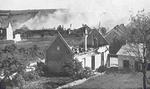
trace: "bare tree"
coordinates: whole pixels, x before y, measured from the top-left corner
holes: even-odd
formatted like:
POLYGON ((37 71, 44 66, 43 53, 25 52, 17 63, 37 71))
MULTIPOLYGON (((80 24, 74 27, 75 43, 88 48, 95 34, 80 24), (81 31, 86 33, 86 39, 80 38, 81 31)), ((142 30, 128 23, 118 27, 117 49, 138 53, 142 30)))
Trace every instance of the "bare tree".
POLYGON ((149 42, 150 38, 150 15, 149 15, 142 10, 141 12, 140 10, 136 16, 131 16, 131 21, 129 25, 128 26, 129 31, 130 29, 128 37, 128 42, 130 43, 129 47, 130 45, 130 48, 132 48, 129 52, 129 53, 131 52, 135 53, 136 57, 138 57, 141 62, 142 62, 142 66, 143 80, 143 89, 146 89, 146 69, 147 61, 149 57, 147 56, 150 54, 149 51, 150 47, 149 46, 150 40, 149 42), (139 44, 142 44, 142 48, 139 47, 139 44), (142 55, 140 52, 141 48, 142 50, 142 55), (134 46, 132 45, 130 44, 134 44, 134 46))

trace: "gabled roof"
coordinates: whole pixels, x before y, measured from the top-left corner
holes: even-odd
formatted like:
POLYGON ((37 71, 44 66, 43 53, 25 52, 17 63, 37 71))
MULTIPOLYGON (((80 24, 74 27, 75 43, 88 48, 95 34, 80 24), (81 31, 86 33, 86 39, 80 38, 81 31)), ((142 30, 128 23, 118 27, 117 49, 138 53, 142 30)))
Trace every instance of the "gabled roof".
POLYGON ((124 39, 121 38, 125 38, 126 40, 127 35, 126 37, 127 32, 128 34, 127 29, 124 25, 125 24, 119 24, 121 25, 117 25, 111 30, 106 34, 105 38, 110 45, 109 52, 112 54, 116 54, 120 49, 124 43, 123 44, 124 39))
POLYGON ((118 52, 117 51, 117 55, 123 55, 130 56, 139 57, 140 56, 141 58, 143 50, 143 48, 142 50, 143 44, 128 44, 130 43, 127 44, 122 46, 118 52))
POLYGON ((55 37, 51 42, 51 44, 49 44, 48 48, 52 46, 51 45, 55 42, 54 41, 58 39, 56 38, 60 38, 63 43, 68 49, 71 54, 73 54, 73 52, 70 48, 70 47, 66 41, 58 31, 57 37, 56 35, 55 37))
POLYGON ((104 45, 108 45, 109 43, 108 42, 102 34, 96 29, 92 29, 92 31, 88 34, 90 35, 93 31, 97 31, 95 32, 99 33, 99 38, 100 36, 105 44, 101 44, 104 45))
POLYGON ((83 44, 84 40, 84 37, 66 37, 68 38, 64 38, 66 42, 67 42, 69 46, 76 47, 77 47, 83 44))
POLYGON ((67 47, 71 54, 72 53, 73 55, 72 49, 71 51, 70 47, 66 41, 58 31, 58 37, 60 37, 60 38, 65 45, 67 47))
POLYGON ((114 38, 117 39, 121 39, 121 37, 124 37, 125 39, 127 32, 128 34, 127 29, 124 25, 125 24, 119 24, 121 25, 116 25, 113 29, 106 33, 105 39, 109 42, 110 45, 112 43, 114 38))

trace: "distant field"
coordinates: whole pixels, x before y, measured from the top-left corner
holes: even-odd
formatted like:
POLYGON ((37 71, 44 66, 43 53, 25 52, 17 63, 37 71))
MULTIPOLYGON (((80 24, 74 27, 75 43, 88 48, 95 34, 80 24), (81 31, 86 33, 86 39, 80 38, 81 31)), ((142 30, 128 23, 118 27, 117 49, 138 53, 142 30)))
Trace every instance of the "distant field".
POLYGON ((36 45, 42 49, 45 49, 47 47, 53 42, 54 38, 50 38, 48 39, 34 39, 26 40, 15 43, 12 41, 0 41, 0 48, 3 49, 6 45, 15 44, 17 45, 17 48, 28 48, 34 46, 32 45, 36 45))
MULTIPOLYGON (((80 85, 78 85, 67 89, 142 89, 142 73, 131 73, 125 74, 113 73, 111 74, 105 74, 89 80, 80 85)), ((149 72, 148 76, 150 74, 149 72)), ((150 87, 150 85, 147 86, 150 87)))
MULTIPOLYGON (((9 41, 5 40, 3 42, 1 39, 0 44, 0 48, 4 48, 6 45, 13 44, 13 43, 16 44, 18 48, 24 47, 25 48, 32 47, 34 45, 38 45, 36 46, 44 48, 50 45, 50 43, 51 45, 54 40, 55 40, 56 36, 49 36, 51 37, 40 38, 36 38, 23 40, 19 42, 14 43, 14 41, 9 41)), ((80 46, 78 45, 82 44, 83 41, 82 38, 78 37, 73 37, 75 38, 65 38, 66 42, 71 46, 80 46)))

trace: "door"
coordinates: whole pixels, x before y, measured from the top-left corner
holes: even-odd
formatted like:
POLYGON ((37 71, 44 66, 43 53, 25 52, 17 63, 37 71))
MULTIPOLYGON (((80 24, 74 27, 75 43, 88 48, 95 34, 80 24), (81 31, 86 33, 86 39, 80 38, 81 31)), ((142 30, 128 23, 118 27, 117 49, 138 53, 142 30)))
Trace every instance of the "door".
POLYGON ((91 61, 91 65, 93 71, 95 68, 95 56, 93 54, 91 61))
POLYGON ((129 69, 129 61, 127 60, 123 60, 123 66, 125 69, 129 69))
POLYGON ((136 61, 135 62, 135 71, 139 71, 138 72, 142 71, 142 66, 140 62, 136 61))
POLYGON ((104 52, 102 52, 101 57, 101 66, 104 66, 104 52))

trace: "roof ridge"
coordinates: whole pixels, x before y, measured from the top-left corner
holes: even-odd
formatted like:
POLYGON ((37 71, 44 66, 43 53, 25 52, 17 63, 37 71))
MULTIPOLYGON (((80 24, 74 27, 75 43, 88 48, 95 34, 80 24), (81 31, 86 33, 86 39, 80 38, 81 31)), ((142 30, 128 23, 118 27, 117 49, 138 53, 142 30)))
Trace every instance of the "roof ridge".
MULTIPOLYGON (((102 35, 98 30, 95 29, 91 30, 94 31, 94 30, 98 32, 107 43, 109 44, 109 42, 104 38, 106 37, 102 35)), ((91 33, 92 33, 93 32, 91 32, 91 33)))
POLYGON ((56 37, 60 37, 60 38, 64 43, 72 54, 73 54, 72 49, 71 51, 70 46, 61 34, 58 32, 58 36, 56 37))

